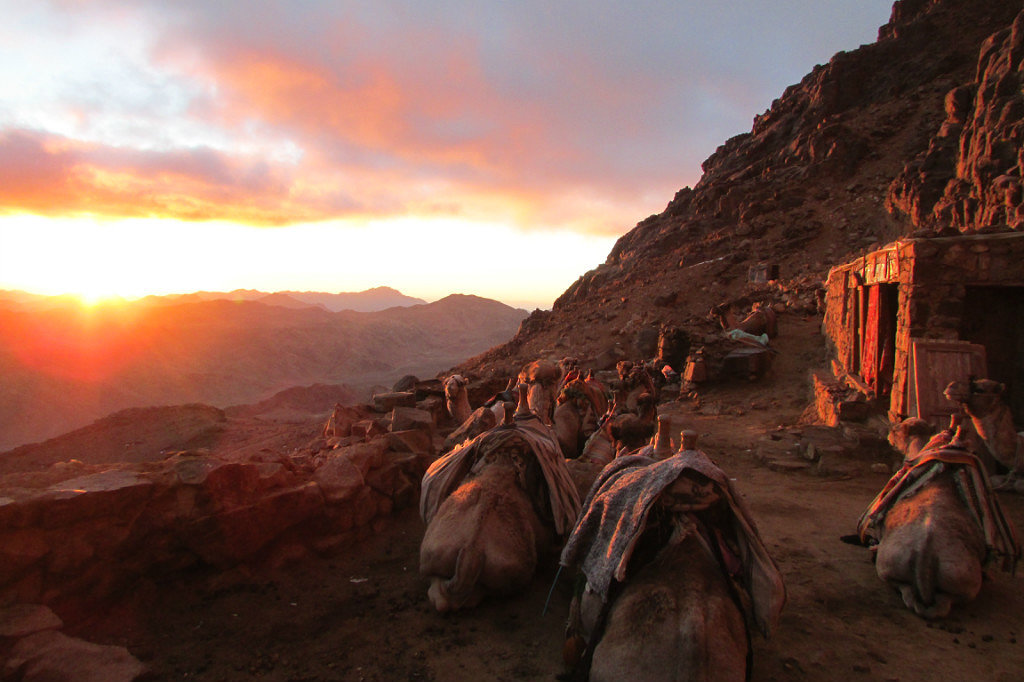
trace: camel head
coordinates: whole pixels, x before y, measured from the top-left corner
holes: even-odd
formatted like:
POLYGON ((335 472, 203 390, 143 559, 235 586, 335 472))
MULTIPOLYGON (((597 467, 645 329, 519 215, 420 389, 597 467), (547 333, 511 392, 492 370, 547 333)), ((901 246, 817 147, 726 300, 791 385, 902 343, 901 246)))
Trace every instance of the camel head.
POLYGON ((455 374, 450 376, 444 381, 443 386, 445 396, 450 400, 456 400, 459 396, 459 392, 464 391, 468 383, 468 379, 459 374, 455 374))
POLYGON ((579 359, 575 357, 565 357, 558 362, 558 366, 563 376, 567 376, 571 371, 579 371, 579 359))
POLYGON ((584 381, 578 378, 569 382, 563 387, 556 400, 558 405, 571 401, 575 403, 577 407, 581 407, 583 401, 588 398, 584 381))
POLYGON ((711 308, 707 315, 707 319, 720 325, 723 329, 727 329, 732 326, 732 322, 730 312, 726 304, 720 304, 711 308))
POLYGON ((892 428, 888 436, 888 440, 893 447, 903 454, 906 459, 913 459, 935 433, 936 429, 930 422, 919 418, 909 418, 901 422, 892 428))
POLYGON ((948 384, 943 393, 946 398, 955 403, 962 406, 969 415, 976 418, 985 417, 1001 407, 1003 403, 1003 398, 1006 388, 1004 384, 990 379, 972 379, 965 381, 955 381, 948 384))
POLYGON ((645 446, 650 440, 654 431, 653 423, 646 422, 636 415, 631 413, 624 413, 614 418, 611 422, 610 431, 616 446, 616 451, 624 454, 645 446))

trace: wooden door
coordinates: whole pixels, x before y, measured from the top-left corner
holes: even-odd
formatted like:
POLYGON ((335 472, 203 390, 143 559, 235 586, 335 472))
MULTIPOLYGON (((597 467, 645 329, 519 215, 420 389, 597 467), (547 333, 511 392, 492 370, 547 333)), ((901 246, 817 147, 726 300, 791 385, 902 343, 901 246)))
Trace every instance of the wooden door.
POLYGON ((964 341, 952 341, 916 338, 911 340, 910 363, 908 381, 908 416, 922 418, 941 428, 948 426, 950 415, 960 408, 947 400, 942 392, 951 381, 968 381, 971 377, 981 378, 986 375, 985 346, 964 341))

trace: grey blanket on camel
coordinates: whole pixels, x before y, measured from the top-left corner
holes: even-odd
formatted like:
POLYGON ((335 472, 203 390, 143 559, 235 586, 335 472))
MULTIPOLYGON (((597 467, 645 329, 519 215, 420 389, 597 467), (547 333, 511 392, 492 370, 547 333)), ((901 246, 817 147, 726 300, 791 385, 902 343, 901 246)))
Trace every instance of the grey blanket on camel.
POLYGON ((604 469, 590 490, 578 521, 562 552, 560 563, 567 568, 579 567, 591 588, 606 601, 613 580, 624 582, 633 551, 646 526, 649 513, 661 494, 685 471, 692 470, 711 480, 731 511, 731 528, 723 529, 735 539, 742 568, 739 580, 750 597, 750 612, 746 616, 767 637, 777 621, 786 600, 786 590, 780 573, 762 541, 745 505, 735 492, 727 476, 702 451, 688 450, 659 461, 639 454, 617 458, 604 469))
POLYGON ((425 523, 429 523, 442 503, 464 480, 478 460, 486 454, 497 450, 510 441, 522 439, 528 444, 543 474, 556 533, 563 537, 573 527, 580 510, 579 494, 568 470, 556 434, 536 416, 516 416, 513 424, 496 427, 457 447, 431 464, 422 480, 420 500, 420 514, 425 523))

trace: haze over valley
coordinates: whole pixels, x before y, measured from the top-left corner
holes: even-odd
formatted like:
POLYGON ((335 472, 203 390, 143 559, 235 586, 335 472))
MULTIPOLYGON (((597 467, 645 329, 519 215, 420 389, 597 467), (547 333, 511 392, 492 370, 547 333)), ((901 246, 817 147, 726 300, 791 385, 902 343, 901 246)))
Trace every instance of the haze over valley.
POLYGON ((31 296, 9 291, 0 295, 0 451, 59 435, 122 408, 201 403, 219 407, 257 402, 287 388, 317 384, 345 384, 362 400, 374 385, 389 387, 405 373, 427 378, 511 338, 528 311, 471 295, 452 295, 428 304, 385 287, 352 294, 235 292, 227 294, 203 293, 179 297, 151 297, 130 303, 84 306, 72 299, 31 296))

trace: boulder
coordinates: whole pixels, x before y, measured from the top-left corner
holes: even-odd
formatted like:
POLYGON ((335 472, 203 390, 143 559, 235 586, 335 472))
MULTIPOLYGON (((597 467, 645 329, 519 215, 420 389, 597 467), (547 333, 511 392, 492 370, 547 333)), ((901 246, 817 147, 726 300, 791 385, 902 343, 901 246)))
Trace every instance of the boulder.
POLYGON ((379 467, 383 464, 385 452, 387 448, 387 438, 380 438, 367 443, 361 443, 337 450, 335 456, 347 459, 358 468, 362 476, 366 476, 371 469, 379 467))
POLYGON ((404 392, 378 393, 373 395, 373 407, 376 412, 383 413, 389 413, 396 407, 415 407, 416 403, 416 392, 406 391, 404 392))
POLYGON ((398 393, 413 391, 418 383, 420 382, 419 378, 414 375, 409 374, 402 377, 393 385, 392 390, 393 392, 398 393))
POLYGON ((130 682, 140 677, 147 668, 123 647, 93 644, 52 630, 46 630, 20 639, 12 648, 3 670, 4 679, 16 679, 22 682, 130 682))
POLYGON ((320 488, 327 502, 333 503, 349 499, 361 488, 365 485, 365 479, 363 474, 360 470, 349 458, 338 456, 333 456, 317 469, 314 475, 314 481, 320 488))
POLYGON ((368 440, 387 432, 387 427, 378 419, 368 419, 353 424, 351 430, 351 438, 358 440, 368 440))
POLYGON ((418 408, 402 407, 396 407, 391 414, 391 422, 389 430, 392 432, 400 431, 417 430, 423 431, 429 434, 433 433, 435 426, 433 418, 430 412, 418 408))
POLYGON ((404 431, 393 431, 386 436, 389 449, 396 453, 411 453, 432 458, 435 453, 433 439, 431 434, 421 430, 406 430, 404 431))
POLYGON ((0 638, 20 638, 46 630, 57 630, 63 627, 63 621, 48 607, 36 604, 17 604, 0 609, 0 638))

